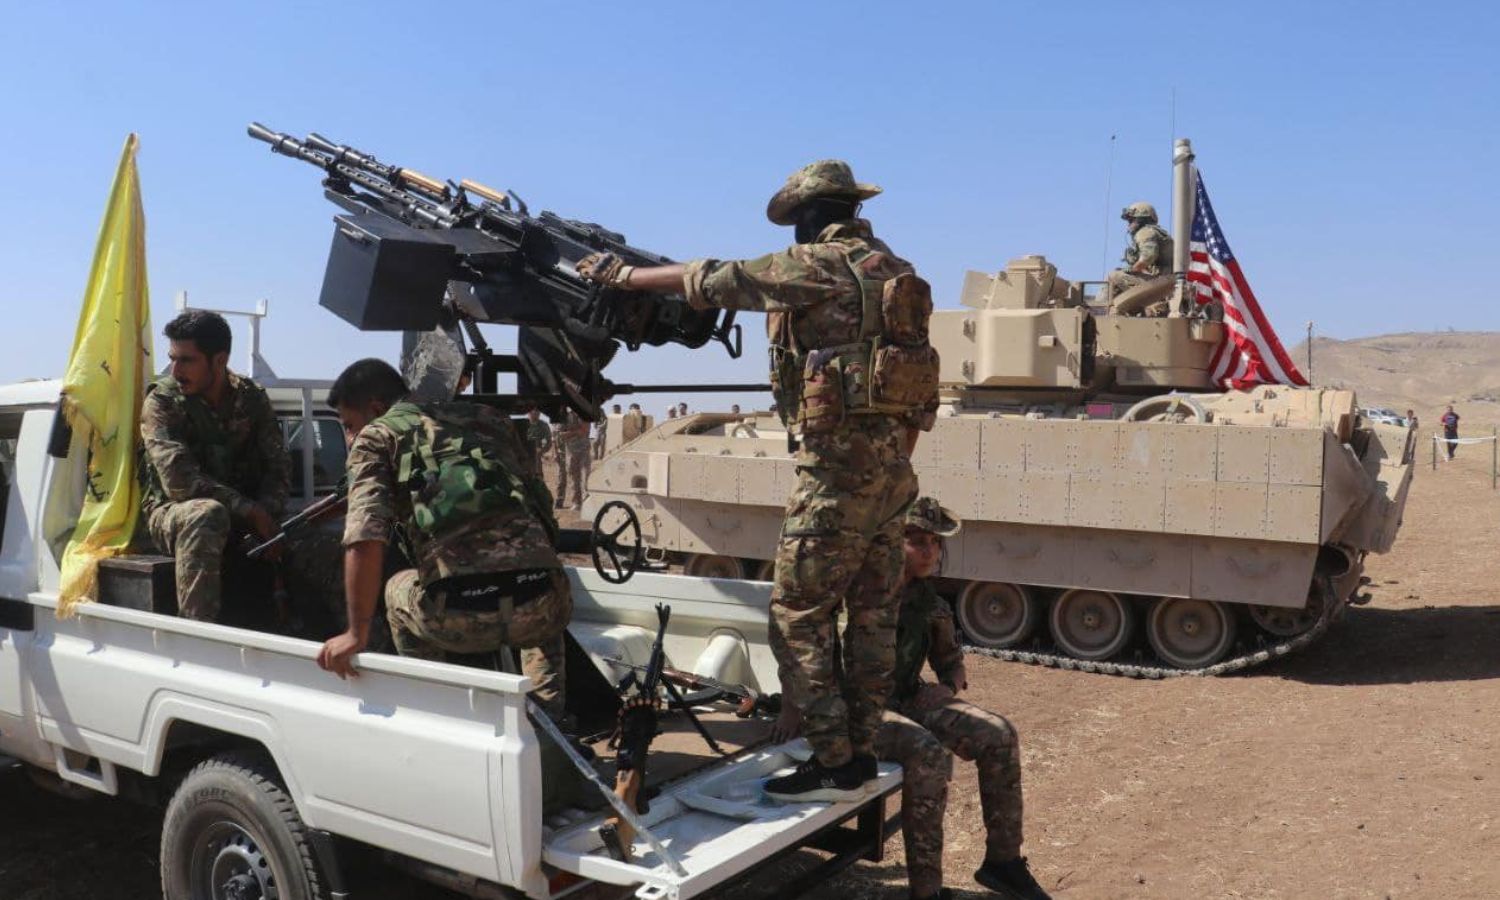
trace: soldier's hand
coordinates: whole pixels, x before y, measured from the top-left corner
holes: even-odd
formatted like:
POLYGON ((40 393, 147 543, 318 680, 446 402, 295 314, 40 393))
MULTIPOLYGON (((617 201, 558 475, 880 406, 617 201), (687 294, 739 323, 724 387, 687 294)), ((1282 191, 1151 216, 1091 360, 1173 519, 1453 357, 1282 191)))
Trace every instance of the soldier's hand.
MULTIPOLYGON (((263 542, 269 540, 280 532, 279 525, 266 509, 259 504, 254 504, 248 514, 248 521, 255 535, 263 542)), ((265 551, 260 558, 273 562, 278 561, 282 555, 283 545, 279 544, 265 551)))
POLYGON ((368 640, 350 631, 346 631, 326 641, 318 653, 317 662, 320 668, 338 675, 341 679, 351 676, 357 677, 358 673, 352 663, 352 657, 364 649, 368 640))
POLYGON ((778 743, 793 740, 801 735, 802 718, 800 709, 784 697, 780 713, 771 731, 771 741, 778 743))
POLYGON ((575 264, 575 269, 582 278, 606 286, 624 288, 633 267, 626 265, 620 257, 611 252, 598 252, 585 257, 575 264))

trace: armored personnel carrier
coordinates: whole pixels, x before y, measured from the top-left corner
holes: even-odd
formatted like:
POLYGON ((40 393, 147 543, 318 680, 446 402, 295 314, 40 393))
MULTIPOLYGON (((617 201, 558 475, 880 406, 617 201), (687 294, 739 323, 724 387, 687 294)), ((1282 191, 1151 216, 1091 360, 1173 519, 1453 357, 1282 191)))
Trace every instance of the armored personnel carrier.
MULTIPOLYGON (((913 459, 923 490, 965 518, 963 533, 948 542, 942 576, 961 627, 974 649, 1004 658, 1141 677, 1225 673, 1310 644, 1359 593, 1365 556, 1389 550, 1399 527, 1412 471, 1412 429, 1365 420, 1351 391, 1275 386, 1228 392, 1212 384, 1209 365, 1227 327, 1212 315, 1147 318, 1107 314, 1081 284, 1062 279, 1043 256, 1014 259, 999 274, 968 273, 959 309, 934 312, 931 338, 941 355, 942 408, 934 431, 922 437, 913 459)), ((767 578, 795 468, 785 429, 775 413, 738 416, 703 414, 667 421, 611 453, 592 470, 586 515, 617 499, 636 511, 648 551, 696 576, 767 578)))

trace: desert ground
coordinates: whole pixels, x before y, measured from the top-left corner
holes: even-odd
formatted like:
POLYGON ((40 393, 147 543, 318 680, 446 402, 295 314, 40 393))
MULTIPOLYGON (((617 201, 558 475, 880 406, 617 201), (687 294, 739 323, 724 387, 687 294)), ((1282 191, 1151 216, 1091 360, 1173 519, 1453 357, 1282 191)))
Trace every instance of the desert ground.
MULTIPOLYGON (((1392 554, 1369 560, 1372 603, 1352 609, 1314 648, 1246 674, 1222 678, 1142 682, 971 659, 969 699, 1010 716, 1023 740, 1026 852, 1041 883, 1057 896, 1073 898, 1481 898, 1500 896, 1500 738, 1500 588, 1490 542, 1500 529, 1500 493, 1492 492, 1488 447, 1461 447, 1457 460, 1431 471, 1424 443, 1403 529, 1392 554)), ((121 900, 157 896, 157 813, 115 801, 67 801, 40 791, 13 769, 0 777, 0 897, 12 900, 121 900)), ((959 763, 946 820, 948 882, 964 900, 989 896, 969 879, 984 852, 973 766, 959 763)), ((808 896, 816 898, 905 898, 900 840, 894 839, 882 864, 863 863, 808 896)), ((380 872, 355 897, 438 898, 451 895, 380 872)), ((729 893, 735 900, 775 894, 785 870, 729 893)), ((1436 413, 1423 408, 1424 440, 1436 413)))

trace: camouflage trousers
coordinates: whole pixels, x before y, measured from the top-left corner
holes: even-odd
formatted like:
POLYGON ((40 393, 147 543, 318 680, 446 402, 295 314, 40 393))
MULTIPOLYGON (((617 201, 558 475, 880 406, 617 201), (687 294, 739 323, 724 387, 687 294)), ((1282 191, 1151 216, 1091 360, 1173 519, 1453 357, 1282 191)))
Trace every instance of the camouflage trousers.
POLYGON ((1107 283, 1110 294, 1110 312, 1114 314, 1137 315, 1148 317, 1164 317, 1169 314, 1171 306, 1169 300, 1158 300, 1143 307, 1138 311, 1122 312, 1116 308, 1116 298, 1130 289, 1164 276, 1146 276, 1123 269, 1114 269, 1107 277, 1107 283))
POLYGON ((785 677, 782 690, 803 710, 803 731, 819 761, 828 766, 842 765, 854 753, 871 754, 892 680, 899 601, 896 590, 903 563, 903 515, 917 494, 917 481, 903 446, 905 431, 883 417, 864 417, 875 421, 844 426, 834 435, 819 435, 805 440, 775 559, 769 629, 770 646, 785 677), (841 607, 848 617, 841 639, 836 630, 841 607))
POLYGON ((559 466, 557 488, 555 493, 556 503, 560 509, 564 506, 570 480, 573 488, 571 499, 565 502, 574 507, 581 506, 583 493, 586 481, 591 470, 591 457, 589 448, 586 444, 583 449, 576 451, 568 451, 558 457, 559 466))
POLYGON ((912 896, 930 896, 942 886, 943 820, 953 755, 976 763, 982 816, 986 831, 986 860, 1001 862, 1017 858, 1022 844, 1023 805, 1018 735, 1006 718, 957 698, 943 685, 923 683, 914 695, 887 712, 875 748, 881 760, 899 762, 903 768, 903 834, 912 896))
POLYGON ((508 646, 519 650, 521 671, 533 682, 532 696, 555 721, 564 721, 565 651, 565 631, 571 617, 572 601, 569 582, 561 570, 555 572, 551 590, 509 610, 506 602, 496 611, 447 610, 442 600, 422 589, 416 569, 405 569, 390 577, 385 586, 386 612, 393 643, 399 655, 438 661, 449 661, 450 654, 461 655, 495 653, 508 646))
POLYGON ((185 618, 209 621, 218 620, 222 602, 221 568, 231 529, 231 515, 222 503, 211 499, 193 499, 184 501, 163 503, 151 511, 146 525, 157 548, 174 557, 179 613, 185 618))

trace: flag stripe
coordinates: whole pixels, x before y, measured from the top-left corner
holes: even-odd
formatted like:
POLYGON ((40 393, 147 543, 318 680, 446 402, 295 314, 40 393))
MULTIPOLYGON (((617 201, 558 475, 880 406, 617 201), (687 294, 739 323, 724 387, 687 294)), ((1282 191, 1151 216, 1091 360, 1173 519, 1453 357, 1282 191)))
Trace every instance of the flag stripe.
POLYGON ((1225 338, 1214 354, 1210 369, 1213 380, 1226 388, 1243 389, 1260 384, 1306 385, 1307 381, 1292 362, 1265 315, 1230 249, 1213 212, 1202 179, 1198 174, 1196 181, 1196 209, 1191 229, 1190 260, 1186 280, 1199 287, 1198 303, 1218 302, 1224 312, 1225 338))

